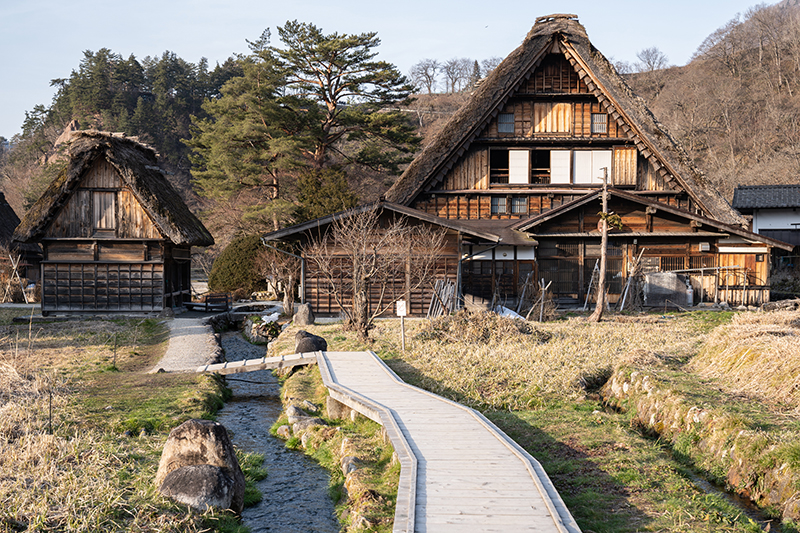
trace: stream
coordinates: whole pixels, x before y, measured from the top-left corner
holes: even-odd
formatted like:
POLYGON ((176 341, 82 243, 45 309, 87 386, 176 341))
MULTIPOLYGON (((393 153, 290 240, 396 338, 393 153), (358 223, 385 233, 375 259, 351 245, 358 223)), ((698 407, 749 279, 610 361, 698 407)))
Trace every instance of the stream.
MULTIPOLYGON (((341 529, 334 513, 334 506, 328 494, 329 475, 323 468, 300 452, 287 449, 282 441, 269 433, 269 429, 282 412, 279 383, 269 370, 237 374, 227 381, 234 395, 218 413, 218 421, 231 432, 233 444, 244 451, 264 454, 264 466, 268 473, 267 477, 257 484, 263 495, 262 502, 243 510, 242 521, 254 533, 288 531, 303 533, 336 533, 341 529)), ((264 357, 266 347, 253 345, 246 341, 238 331, 222 333, 222 346, 229 361, 264 357)))

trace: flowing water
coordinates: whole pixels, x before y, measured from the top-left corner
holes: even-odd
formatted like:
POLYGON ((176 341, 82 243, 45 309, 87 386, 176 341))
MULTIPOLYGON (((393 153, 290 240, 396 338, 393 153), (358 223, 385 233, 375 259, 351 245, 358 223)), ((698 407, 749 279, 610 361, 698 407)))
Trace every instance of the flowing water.
MULTIPOLYGON (((264 496, 260 503, 243 511, 241 520, 254 532, 336 533, 340 529, 328 491, 329 475, 324 469, 301 453, 287 449, 282 441, 270 435, 269 429, 282 412, 279 383, 268 370, 234 375, 229 381, 233 396, 218 414, 218 421, 232 433, 233 443, 243 451, 264 454, 268 477, 257 484, 264 496)), ((255 346, 244 340, 239 332, 229 332, 222 335, 222 344, 229 361, 264 357, 264 346, 255 346)))

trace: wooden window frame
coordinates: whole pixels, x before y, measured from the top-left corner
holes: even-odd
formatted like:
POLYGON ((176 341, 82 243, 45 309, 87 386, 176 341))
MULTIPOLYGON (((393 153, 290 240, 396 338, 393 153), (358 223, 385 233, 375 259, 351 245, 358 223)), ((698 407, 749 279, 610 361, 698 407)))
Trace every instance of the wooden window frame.
POLYGON ((490 211, 492 215, 497 215, 508 214, 508 201, 507 197, 503 196, 492 196, 490 202, 490 211))
POLYGON ((590 132, 593 134, 608 134, 608 113, 591 113, 590 122, 590 132))
POLYGON ((524 215, 528 214, 528 198, 525 196, 517 196, 511 198, 510 207, 510 213, 513 215, 524 215), (522 207, 522 209, 517 209, 518 207, 522 207))
POLYGON ((498 133, 508 133, 515 134, 515 117, 513 112, 504 112, 498 114, 497 129, 498 133))
POLYGON ((92 223, 92 228, 94 232, 114 232, 117 228, 117 209, 118 205, 117 190, 104 190, 92 190, 92 209, 91 213, 92 223), (98 201, 100 195, 108 195, 111 200, 110 205, 111 210, 113 213, 111 215, 110 226, 101 225, 102 220, 106 217, 105 213, 101 217, 98 208, 98 201))
POLYGON ((508 185, 509 181, 509 150, 504 148, 505 149, 489 149, 489 172, 490 176, 489 179, 490 185, 508 185), (493 166, 493 154, 501 154, 505 153, 505 167, 493 166))

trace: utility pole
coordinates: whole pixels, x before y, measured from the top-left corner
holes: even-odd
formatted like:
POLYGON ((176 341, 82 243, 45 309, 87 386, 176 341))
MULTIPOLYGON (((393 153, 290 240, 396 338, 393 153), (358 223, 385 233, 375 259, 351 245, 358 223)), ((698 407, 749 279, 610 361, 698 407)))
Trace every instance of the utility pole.
POLYGON ((589 318, 589 322, 599 322, 602 316, 605 303, 605 293, 606 289, 605 284, 606 275, 608 232, 608 223, 607 219, 608 213, 608 167, 602 167, 603 175, 602 204, 601 226, 602 230, 601 245, 601 253, 599 277, 597 288, 598 292, 595 310, 589 318))

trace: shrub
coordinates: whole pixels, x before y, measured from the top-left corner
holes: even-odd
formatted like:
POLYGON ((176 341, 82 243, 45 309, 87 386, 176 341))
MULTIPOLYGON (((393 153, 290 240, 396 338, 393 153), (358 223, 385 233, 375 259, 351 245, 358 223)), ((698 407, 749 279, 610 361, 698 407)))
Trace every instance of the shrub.
POLYGON ((233 292, 238 289, 245 291, 248 295, 254 291, 267 289, 266 282, 259 274, 255 264, 256 256, 263 248, 259 235, 250 235, 235 239, 226 247, 213 263, 208 282, 210 290, 215 291, 233 292))

